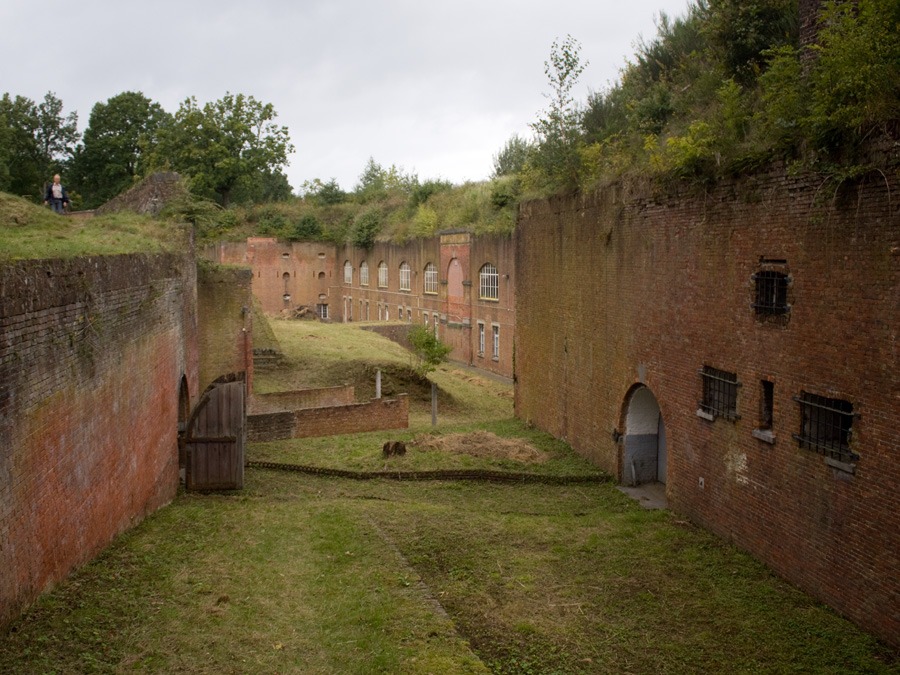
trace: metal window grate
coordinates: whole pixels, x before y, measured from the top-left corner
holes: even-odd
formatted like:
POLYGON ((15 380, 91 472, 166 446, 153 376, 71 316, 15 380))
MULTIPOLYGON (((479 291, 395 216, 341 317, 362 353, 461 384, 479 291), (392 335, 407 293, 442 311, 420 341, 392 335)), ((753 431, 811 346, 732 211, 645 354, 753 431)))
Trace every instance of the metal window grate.
POLYGON ((755 282, 755 301, 752 305, 758 315, 779 315, 788 313, 787 294, 789 279, 788 275, 780 272, 767 270, 758 272, 752 276, 755 282))
POLYGON ((723 417, 729 420, 736 420, 740 418, 737 412, 737 390, 741 385, 737 380, 736 374, 716 369, 705 365, 699 372, 703 381, 703 398, 700 404, 701 410, 710 415, 723 417))
POLYGON ((859 415, 853 412, 852 404, 848 401, 802 392, 800 396, 793 399, 801 405, 802 420, 800 433, 792 435, 801 448, 810 450, 842 462, 854 462, 860 458, 850 450, 850 443, 853 419, 859 415))

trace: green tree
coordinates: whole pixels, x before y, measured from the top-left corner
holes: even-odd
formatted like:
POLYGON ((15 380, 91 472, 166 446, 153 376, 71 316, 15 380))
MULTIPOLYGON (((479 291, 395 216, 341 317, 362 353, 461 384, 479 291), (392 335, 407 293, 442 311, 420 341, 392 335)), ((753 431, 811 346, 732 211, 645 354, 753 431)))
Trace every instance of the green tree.
POLYGON ((318 205, 332 205, 342 203, 347 200, 347 193, 341 189, 335 178, 331 178, 328 182, 323 182, 321 179, 317 178, 310 181, 305 181, 300 188, 300 192, 303 197, 318 205))
POLYGON ((0 161, 6 165, 5 188, 12 193, 36 199, 42 196, 44 185, 54 173, 60 172, 73 153, 78 139, 76 114, 62 115, 62 102, 49 91, 39 105, 30 99, 5 93, 0 101, 0 120, 5 128, 0 133, 0 161))
MULTIPOLYGON (((280 173, 293 149, 287 128, 274 122, 277 115, 272 104, 259 102, 252 96, 226 94, 221 100, 205 104, 201 109, 193 97, 186 99, 175 114, 172 123, 160 128, 158 145, 154 154, 155 166, 168 166, 190 177, 193 190, 202 195, 216 196, 224 207, 231 202, 233 192, 240 183, 270 171, 274 175, 280 173)), ((262 201, 262 195, 256 194, 254 201, 262 201)))
POLYGON ((73 161, 73 171, 77 178, 78 186, 88 207, 100 205, 131 186, 135 180, 144 174, 147 154, 156 146, 159 129, 172 119, 159 104, 152 101, 140 92, 123 92, 93 107, 83 138, 83 145, 73 161))
POLYGON ((580 141, 580 112, 571 93, 587 63, 580 60, 580 44, 570 35, 560 43, 557 39, 552 43, 549 61, 545 61, 545 72, 552 91, 547 95, 549 106, 531 126, 537 137, 537 148, 528 162, 548 184, 553 188, 569 188, 577 186, 580 163, 578 150, 580 141))
POLYGON ((413 358, 413 369, 423 378, 436 369, 439 364, 445 362, 452 348, 442 342, 429 330, 425 326, 417 325, 410 328, 407 339, 410 345, 413 358))

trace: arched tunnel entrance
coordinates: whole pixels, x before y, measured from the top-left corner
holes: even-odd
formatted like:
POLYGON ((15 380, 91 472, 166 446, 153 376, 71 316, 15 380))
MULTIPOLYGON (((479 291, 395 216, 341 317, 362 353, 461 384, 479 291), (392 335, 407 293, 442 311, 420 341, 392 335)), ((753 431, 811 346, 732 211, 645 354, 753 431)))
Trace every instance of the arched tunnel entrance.
POLYGON ((663 418, 656 398, 648 387, 641 385, 632 390, 627 402, 627 407, 623 448, 623 469, 622 482, 631 485, 656 482, 666 483, 667 461, 666 434, 663 418))

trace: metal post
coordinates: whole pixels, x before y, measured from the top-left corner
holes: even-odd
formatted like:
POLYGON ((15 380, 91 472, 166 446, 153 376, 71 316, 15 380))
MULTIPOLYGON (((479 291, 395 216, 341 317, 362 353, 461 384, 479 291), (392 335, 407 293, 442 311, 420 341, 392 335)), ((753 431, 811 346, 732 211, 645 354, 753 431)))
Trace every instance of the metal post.
POLYGON ((381 396, 381 371, 379 368, 376 372, 376 394, 375 398, 380 400, 381 396))
POLYGON ((437 388, 436 383, 432 382, 431 385, 431 391, 432 413, 432 427, 436 426, 437 422, 437 388))

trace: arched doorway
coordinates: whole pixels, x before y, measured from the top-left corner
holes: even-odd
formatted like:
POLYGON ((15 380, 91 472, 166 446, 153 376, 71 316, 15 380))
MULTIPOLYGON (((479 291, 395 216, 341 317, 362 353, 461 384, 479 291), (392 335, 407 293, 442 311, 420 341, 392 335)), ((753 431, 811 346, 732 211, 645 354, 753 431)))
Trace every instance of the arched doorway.
POLYGON ((665 426, 657 400, 648 387, 641 385, 632 390, 627 403, 623 449, 623 469, 622 482, 631 485, 656 482, 666 483, 667 455, 665 426))

